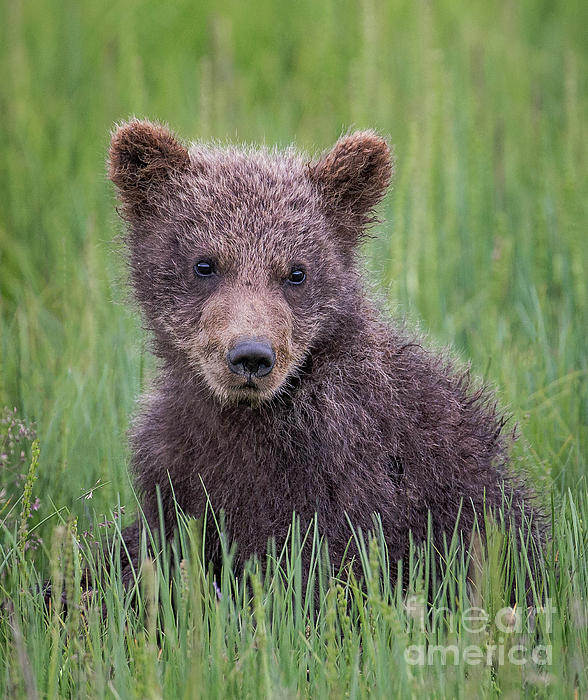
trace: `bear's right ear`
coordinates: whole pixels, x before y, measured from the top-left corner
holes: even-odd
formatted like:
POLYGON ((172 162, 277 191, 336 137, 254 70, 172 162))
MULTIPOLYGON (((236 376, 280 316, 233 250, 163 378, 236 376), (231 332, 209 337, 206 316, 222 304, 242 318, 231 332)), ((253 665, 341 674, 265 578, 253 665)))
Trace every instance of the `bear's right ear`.
POLYGON ((176 174, 187 168, 190 162, 188 151, 166 127, 146 121, 134 120, 119 126, 112 135, 108 160, 108 177, 116 186, 118 194, 128 213, 136 212, 138 208, 144 207, 148 208, 153 196, 157 195, 158 189, 176 174))
POLYGON ((392 158, 390 148, 385 140, 374 131, 369 130, 351 133, 340 138, 331 150, 310 166, 310 178, 318 185, 325 199, 329 211, 337 221, 340 228, 352 244, 356 243, 367 226, 377 220, 372 211, 384 196, 392 175, 392 158))

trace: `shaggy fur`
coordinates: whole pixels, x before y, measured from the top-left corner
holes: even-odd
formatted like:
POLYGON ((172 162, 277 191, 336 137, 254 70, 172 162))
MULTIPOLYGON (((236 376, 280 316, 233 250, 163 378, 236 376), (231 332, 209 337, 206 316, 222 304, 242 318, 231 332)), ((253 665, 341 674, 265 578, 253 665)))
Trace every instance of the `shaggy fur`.
MULTIPOLYGON (((215 512, 224 511, 227 534, 237 545, 237 565, 265 550, 270 536, 283 543, 296 510, 304 527, 316 514, 334 563, 340 562, 351 536, 348 520, 365 532, 373 528, 373 514, 379 512, 392 562, 406 557, 411 530, 416 541, 426 539, 429 510, 436 537, 452 532, 460 509, 459 529, 469 538, 475 515, 501 504, 504 480, 516 524, 526 493, 509 475, 506 467, 509 436, 503 436, 504 421, 488 391, 471 387, 469 379, 441 355, 424 350, 420 340, 382 320, 363 289, 356 249, 389 183, 392 168, 389 147, 375 132, 358 132, 341 138, 332 150, 314 163, 293 151, 235 149, 198 144, 185 148, 165 127, 135 120, 117 128, 112 138, 108 174, 116 186, 128 228, 127 238, 132 286, 153 334, 155 351, 161 359, 159 375, 143 401, 132 431, 132 467, 148 522, 158 527, 157 486, 160 490, 166 529, 170 534, 176 519, 172 491, 184 512, 200 517, 206 506, 205 487, 215 512), (277 364, 266 377, 248 378, 229 371, 226 354, 237 341, 251 338, 272 344, 277 364), (216 273, 202 279, 192 269, 198 260, 210 261, 216 273), (297 286, 288 280, 293 268, 305 269, 307 279, 297 286)), ((208 557, 219 565, 218 538, 208 535, 208 557)))

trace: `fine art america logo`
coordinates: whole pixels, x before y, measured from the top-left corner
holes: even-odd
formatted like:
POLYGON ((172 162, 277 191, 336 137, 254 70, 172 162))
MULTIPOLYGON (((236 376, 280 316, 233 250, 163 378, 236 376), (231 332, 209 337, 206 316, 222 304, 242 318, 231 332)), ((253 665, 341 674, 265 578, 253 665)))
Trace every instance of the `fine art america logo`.
MULTIPOLYGON (((552 632, 553 616, 557 611, 548 598, 545 606, 524 610, 509 607, 501 608, 492 616, 481 607, 468 607, 457 614, 444 607, 434 609, 432 624, 443 619, 443 626, 450 636, 455 634, 458 629, 468 634, 469 641, 480 639, 480 644, 437 644, 427 643, 410 645, 404 652, 405 661, 411 665, 458 665, 462 663, 472 666, 481 665, 506 665, 522 666, 529 664, 546 667, 552 665, 552 646, 548 644, 532 644, 532 632, 538 624, 542 624, 543 631, 548 634, 552 632)), ((421 632, 426 632, 425 607, 422 598, 411 596, 406 600, 406 612, 417 622, 421 632)))

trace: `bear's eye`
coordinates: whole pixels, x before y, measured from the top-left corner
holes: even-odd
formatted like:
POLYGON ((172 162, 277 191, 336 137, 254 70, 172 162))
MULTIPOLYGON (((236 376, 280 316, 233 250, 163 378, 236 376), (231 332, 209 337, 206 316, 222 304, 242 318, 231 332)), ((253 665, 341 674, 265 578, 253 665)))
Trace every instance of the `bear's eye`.
POLYGON ((203 277, 207 277, 213 275, 215 271, 213 263, 209 260, 200 260, 194 265, 193 269, 196 276, 203 277))
POLYGON ((306 278, 306 274, 304 269, 300 267, 293 267, 288 278, 288 282, 292 284, 299 285, 303 283, 306 278))

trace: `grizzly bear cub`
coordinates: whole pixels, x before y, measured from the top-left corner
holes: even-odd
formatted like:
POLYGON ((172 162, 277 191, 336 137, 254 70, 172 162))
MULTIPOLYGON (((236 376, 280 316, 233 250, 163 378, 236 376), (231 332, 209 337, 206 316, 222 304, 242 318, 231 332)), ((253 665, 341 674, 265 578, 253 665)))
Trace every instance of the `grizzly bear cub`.
MULTIPOLYGON (((357 250, 390 181, 392 166, 388 143, 371 130, 344 135, 324 156, 312 161, 296 152, 196 144, 186 147, 161 125, 135 120, 117 127, 110 146, 109 171, 122 205, 132 286, 154 340, 160 367, 156 382, 144 398, 132 431, 132 467, 147 522, 159 528, 158 490, 166 532, 170 535, 177 520, 174 499, 186 514, 201 516, 209 503, 215 513, 223 512, 226 534, 237 547, 237 567, 254 554, 263 555, 270 537, 283 544, 296 511, 303 528, 317 518, 319 529, 327 538, 332 563, 340 563, 349 545, 352 525, 367 533, 372 527, 378 513, 392 563, 407 557, 410 531, 415 541, 426 540, 430 512, 434 537, 451 536, 455 527, 468 539, 476 517, 502 505, 505 491, 512 519, 518 528, 527 492, 507 470, 508 437, 503 436, 504 421, 488 391, 478 388, 443 355, 423 349, 420 339, 382 319, 364 291, 357 250)), ((219 566, 218 537, 208 537, 207 556, 219 566)))

